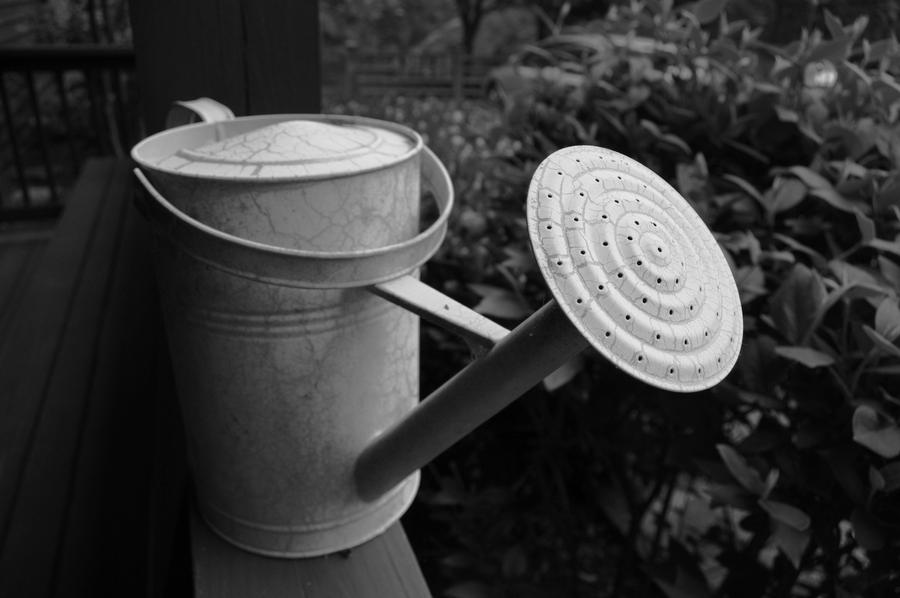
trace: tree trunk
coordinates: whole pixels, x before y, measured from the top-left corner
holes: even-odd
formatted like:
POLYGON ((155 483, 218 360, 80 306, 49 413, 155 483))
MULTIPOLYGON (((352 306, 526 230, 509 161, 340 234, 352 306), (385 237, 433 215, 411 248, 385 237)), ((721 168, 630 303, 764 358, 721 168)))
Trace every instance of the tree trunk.
POLYGON ((456 0, 457 11, 462 25, 462 41, 464 54, 468 56, 472 55, 474 48, 474 43, 476 34, 484 13, 484 0, 456 0))

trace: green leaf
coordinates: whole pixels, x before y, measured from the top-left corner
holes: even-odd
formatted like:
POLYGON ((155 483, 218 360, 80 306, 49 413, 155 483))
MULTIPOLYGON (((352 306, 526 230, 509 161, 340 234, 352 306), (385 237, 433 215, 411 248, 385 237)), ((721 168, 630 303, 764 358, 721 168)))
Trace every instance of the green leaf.
POLYGON ((741 487, 730 484, 719 484, 712 482, 706 482, 702 492, 708 496, 712 507, 723 505, 733 506, 745 510, 750 510, 754 505, 753 496, 741 487))
POLYGON ((882 528, 876 520, 865 510, 861 508, 855 508, 852 513, 850 520, 854 535, 857 541, 861 547, 867 550, 878 550, 884 547, 885 540, 882 528))
POLYGON ((828 188, 811 189, 809 193, 813 196, 822 199, 833 207, 846 212, 856 212, 859 208, 842 196, 834 187, 828 188))
POLYGON ((740 399, 748 403, 761 406, 770 409, 779 409, 783 408, 783 402, 764 394, 743 390, 738 390, 737 394, 740 399))
POLYGON ((857 222, 861 235, 863 243, 868 243, 876 237, 876 230, 874 221, 861 213, 857 211, 855 214, 857 222))
POLYGON ((887 340, 892 343, 900 336, 900 307, 896 296, 887 296, 882 301, 877 308, 875 316, 875 330, 887 340))
POLYGON ((773 527, 771 541, 791 562, 795 569, 799 569, 801 564, 802 557, 812 536, 808 530, 801 531, 794 528, 789 525, 776 521, 773 527))
POLYGON ((879 270, 883 277, 892 284, 895 290, 900 291, 900 266, 899 266, 889 259, 883 256, 878 257, 879 270))
POLYGON ((762 269, 758 266, 744 266, 737 269, 733 275, 738 286, 740 296, 740 300, 742 304, 748 303, 757 297, 766 294, 767 290, 765 286, 765 277, 762 269))
POLYGON ((732 183, 738 187, 748 195, 761 204, 764 208, 768 207, 763 195, 750 183, 738 176, 730 174, 725 174, 722 178, 732 183))
POLYGON ((868 270, 839 259, 834 259, 827 264, 829 268, 842 287, 851 287, 860 286, 868 288, 877 289, 881 286, 875 276, 868 270))
POLYGON ((806 197, 806 188, 804 184, 798 180, 793 178, 780 178, 776 180, 774 192, 774 200, 772 208, 775 213, 779 213, 791 209, 806 197))
POLYGON ((547 391, 551 392, 565 385, 575 377, 584 367, 584 359, 579 355, 565 363, 543 379, 543 385, 547 391))
POLYGON ((900 461, 895 461, 883 466, 879 472, 884 482, 884 485, 882 489, 887 495, 900 489, 900 461))
POLYGON ((468 286, 483 298, 473 309, 482 314, 510 320, 522 319, 531 313, 528 307, 517 294, 502 288, 489 285, 472 283, 468 286))
POLYGON ((879 333, 867 325, 863 324, 862 329, 863 331, 875 345, 885 353, 900 358, 900 347, 891 342, 879 333))
POLYGON ((887 211, 892 206, 900 206, 900 173, 895 173, 885 180, 880 186, 875 194, 873 203, 876 212, 882 212, 887 211))
POLYGON ((766 485, 759 473, 752 467, 747 462, 733 447, 725 444, 718 444, 716 447, 719 454, 732 476, 746 489, 755 495, 760 496, 766 492, 766 485))
POLYGON ((861 405, 855 410, 852 420, 853 440, 885 458, 893 458, 900 455, 900 427, 894 422, 879 413, 874 409, 866 405, 861 405))
POLYGON ((710 23, 719 17, 729 0, 698 0, 689 10, 697 19, 700 24, 704 25, 710 23))
POLYGON ((872 81, 872 91, 883 96, 883 101, 888 104, 892 103, 900 98, 900 85, 889 73, 881 73, 880 78, 872 81))
POLYGON ((822 452, 824 461, 832 471, 834 478, 851 501, 856 505, 865 504, 867 497, 867 492, 859 463, 858 451, 854 450, 851 445, 843 444, 838 447, 825 448, 822 452))
POLYGON ((801 180, 811 189, 819 189, 832 187, 831 183, 828 180, 818 173, 807 167, 801 166, 794 166, 787 169, 789 172, 801 180))
MULTIPOLYGON (((786 108, 785 107, 776 105, 774 108, 777 118, 782 122, 797 123, 799 120, 799 114, 794 110, 786 108)), ((780 87, 776 91, 781 92, 780 87)))
POLYGON ((800 344, 803 339, 815 321, 817 311, 825 301, 826 292, 823 280, 819 274, 802 264, 796 264, 778 289, 770 299, 770 314, 778 329, 791 344, 800 344))
POLYGON ((842 196, 826 178, 809 168, 801 166, 793 166, 786 170, 804 182, 809 189, 809 194, 819 198, 825 201, 834 207, 842 211, 853 212, 857 211, 857 206, 842 196))
POLYGON ((834 364, 834 359, 829 355, 808 347, 800 346, 779 346, 775 348, 775 352, 779 355, 808 367, 813 368, 829 366, 834 364))
POLYGON ((481 582, 475 581, 467 581, 452 586, 444 591, 443 595, 448 598, 488 598, 492 595, 488 587, 481 582))
POLYGON ((826 26, 832 38, 844 37, 843 23, 832 13, 827 8, 824 12, 824 18, 826 26))
POLYGON ((869 246, 884 252, 891 253, 899 257, 900 257, 900 242, 896 241, 889 241, 876 238, 868 243, 869 246))
POLYGON ((808 62, 824 61, 826 60, 836 64, 842 63, 848 55, 853 39, 849 36, 844 36, 837 39, 825 42, 822 42, 815 46, 806 58, 808 62))
POLYGON ((798 531, 805 531, 810 527, 811 519, 807 514, 798 508, 786 503, 767 499, 760 499, 758 503, 772 518, 793 528, 798 531))

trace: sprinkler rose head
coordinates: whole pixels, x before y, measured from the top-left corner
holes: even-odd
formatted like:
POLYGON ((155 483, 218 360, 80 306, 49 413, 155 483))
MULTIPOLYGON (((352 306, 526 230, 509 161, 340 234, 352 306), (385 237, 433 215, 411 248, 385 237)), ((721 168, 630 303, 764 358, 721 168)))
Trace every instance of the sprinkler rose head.
POLYGON ((680 392, 698 391, 714 385, 725 377, 737 360, 744 330, 738 290, 729 266, 713 235, 688 202, 659 176, 641 164, 617 152, 593 146, 574 146, 554 152, 540 164, 531 182, 527 204, 529 232, 540 269, 559 306, 590 344, 619 368, 653 386, 680 392))

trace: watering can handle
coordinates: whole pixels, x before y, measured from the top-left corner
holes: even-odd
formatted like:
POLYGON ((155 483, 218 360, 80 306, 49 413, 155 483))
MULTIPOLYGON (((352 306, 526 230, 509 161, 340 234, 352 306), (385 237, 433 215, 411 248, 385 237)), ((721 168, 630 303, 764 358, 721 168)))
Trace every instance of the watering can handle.
POLYGON ((233 111, 226 106, 208 97, 201 97, 193 100, 181 101, 175 101, 167 114, 165 125, 167 129, 198 122, 217 122, 235 119, 233 111))
POLYGON ((427 320, 461 336, 472 345, 474 350, 491 348, 509 334, 509 330, 427 285, 412 275, 405 275, 398 278, 377 284, 369 288, 371 292, 422 317, 427 320))

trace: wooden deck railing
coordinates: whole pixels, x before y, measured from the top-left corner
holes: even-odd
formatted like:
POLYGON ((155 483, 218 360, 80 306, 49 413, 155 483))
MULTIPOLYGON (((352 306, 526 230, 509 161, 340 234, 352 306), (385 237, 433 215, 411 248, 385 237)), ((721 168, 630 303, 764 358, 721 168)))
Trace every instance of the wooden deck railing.
MULTIPOLYGON (((143 136, 138 120, 137 94, 134 88, 135 51, 129 46, 100 44, 40 45, 0 47, 0 220, 55 216, 61 208, 62 191, 72 185, 85 158, 90 156, 127 155, 129 148, 143 136)), ((483 96, 485 77, 494 64, 489 61, 452 54, 440 55, 361 54, 350 53, 339 70, 325 83, 342 99, 364 99, 391 94, 469 98, 483 96)))
POLYGON ((79 45, 44 45, 0 47, 0 188, 0 220, 53 216, 61 210, 61 192, 74 181, 86 157, 102 155, 126 155, 132 143, 140 138, 134 86, 134 52, 130 47, 93 44, 79 45))

